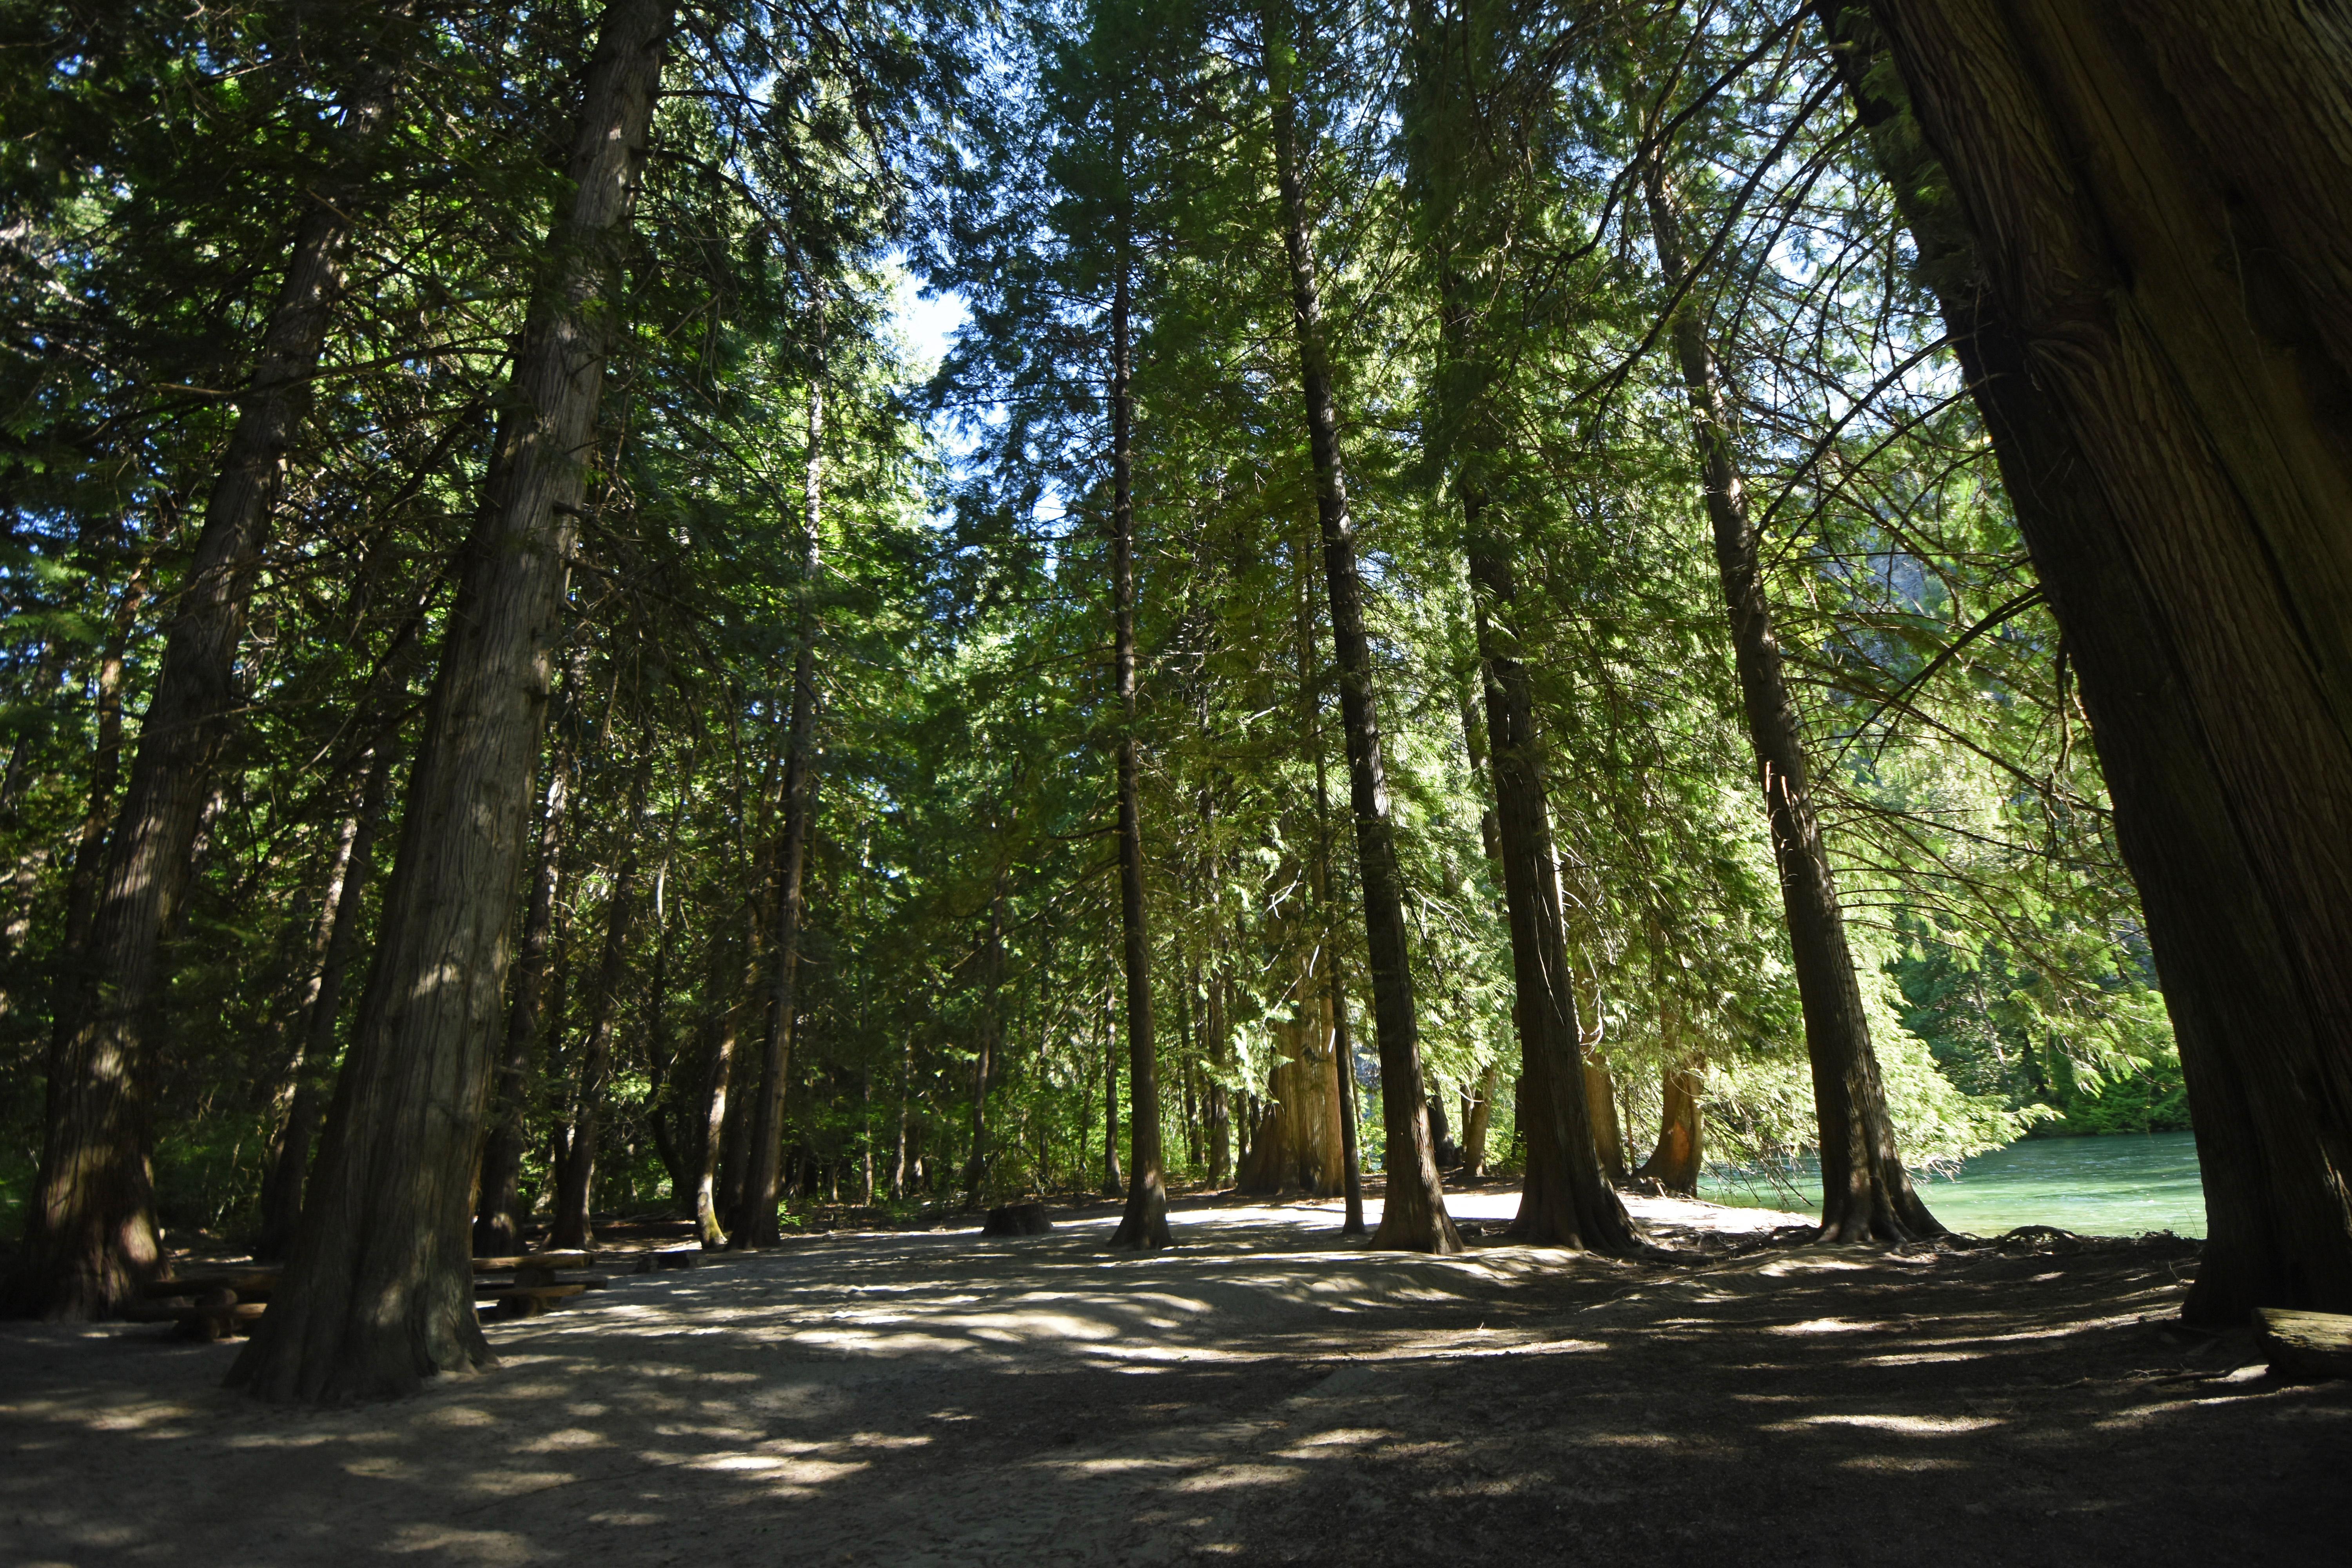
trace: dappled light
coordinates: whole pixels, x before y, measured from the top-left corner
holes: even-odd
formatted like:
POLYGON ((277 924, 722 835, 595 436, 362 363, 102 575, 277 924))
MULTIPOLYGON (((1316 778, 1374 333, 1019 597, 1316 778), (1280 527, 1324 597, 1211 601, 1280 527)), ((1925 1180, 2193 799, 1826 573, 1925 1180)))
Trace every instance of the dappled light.
POLYGON ((1115 1561, 1236 1553, 1247 1560, 1404 1562, 1451 1541, 1598 1530, 1611 1561, 1681 1549, 1805 1562, 1866 1520, 1939 1521, 1906 1562, 2070 1561, 2074 1552, 2185 1563, 2254 1530, 2291 1556, 2333 1538, 2326 1497, 2352 1457, 2352 1386, 2281 1384, 2231 1344, 2167 1338, 2189 1255, 2179 1243, 2116 1244, 2061 1259, 1952 1250, 1913 1260, 1775 1253, 1636 1265, 1494 1242, 1445 1260, 1345 1249, 1317 1205, 1176 1205, 1176 1251, 1141 1258, 1104 1252, 1109 1216, 1078 1214, 1044 1237, 983 1243, 974 1231, 816 1237, 676 1272, 626 1278, 563 1311, 494 1328, 495 1369, 438 1380, 415 1401, 305 1413, 273 1412, 216 1389, 227 1349, 175 1343, 152 1329, 9 1329, 0 1340, 0 1504, 21 1561, 309 1563, 411 1552, 450 1563, 1115 1561), (1824 1513, 1823 1488, 1845 1472, 1872 1476, 1872 1491, 1824 1513))

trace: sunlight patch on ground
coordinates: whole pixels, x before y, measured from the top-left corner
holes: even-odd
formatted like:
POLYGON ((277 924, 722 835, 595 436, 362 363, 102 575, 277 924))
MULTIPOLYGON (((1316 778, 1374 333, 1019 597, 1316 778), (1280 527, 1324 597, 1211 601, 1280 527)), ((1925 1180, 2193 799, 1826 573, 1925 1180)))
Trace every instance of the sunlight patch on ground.
POLYGON ((1950 1436, 1986 1429, 2002 1425, 2001 1421, 1988 1417, 1820 1414, 1767 1426, 1760 1430, 1775 1432, 1792 1432, 1819 1427, 1849 1427, 1911 1436, 1950 1436))
POLYGON ((1832 1317, 1773 1327, 1769 1331, 1780 1334, 1813 1334, 1890 1331, 1895 1325, 1872 1321, 1855 1321, 1832 1317))

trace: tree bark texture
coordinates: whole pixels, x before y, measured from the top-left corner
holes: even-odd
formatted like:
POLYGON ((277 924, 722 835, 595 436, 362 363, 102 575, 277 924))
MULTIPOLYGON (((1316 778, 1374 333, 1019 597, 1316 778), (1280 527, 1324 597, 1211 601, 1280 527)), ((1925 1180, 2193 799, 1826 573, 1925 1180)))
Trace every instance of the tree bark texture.
POLYGON ((1171 1246, 1163 1172, 1140 813, 1137 726, 1132 418, 1130 382, 1130 287, 1122 248, 1112 306, 1110 395, 1113 492, 1112 534, 1115 679, 1121 716, 1116 757, 1117 828, 1120 863, 1121 928, 1130 1080, 1128 1201, 1111 1246, 1143 1250, 1171 1246))
POLYGON ((796 1013, 799 948, 805 910, 804 873, 813 804, 813 766, 818 707, 814 672, 816 621, 814 600, 822 562, 822 442, 824 405, 821 381, 813 378, 808 396, 799 616, 795 633, 793 693, 786 749, 783 827, 776 859, 777 916, 772 995, 762 1041, 759 1098, 752 1123, 750 1168, 733 1230, 737 1246, 772 1246, 777 1240, 784 1105, 790 1075, 791 1033, 796 1013))
POLYGON ((2185 1312, 2198 1321, 2235 1322, 2259 1304, 2352 1310, 2352 536, 2342 519, 2352 427, 2341 389, 2352 376, 2349 153, 2334 131, 2352 113, 2352 49, 2338 21, 2274 0, 2216 8, 2143 0, 2105 8, 1958 0, 1948 6, 1890 5, 1818 9, 1912 228, 2081 683, 2179 1046, 2207 1191, 2209 1244, 2185 1312), (1864 73, 1883 38, 1910 102, 1892 103, 1864 73))
POLYGON ((1293 314, 1323 547, 1372 989, 1375 1035, 1381 1064, 1387 1183, 1381 1220, 1372 1241, 1376 1247, 1448 1253, 1461 1250, 1459 1236, 1445 1208, 1424 1097, 1400 868, 1393 836, 1373 688, 1371 652, 1363 622, 1362 590, 1338 428, 1338 408, 1325 339, 1317 264, 1312 247, 1294 91, 1296 14, 1288 0, 1279 0, 1263 14, 1262 29, 1286 254, 1292 281, 1293 314))
MULTIPOLYGON (((1730 626, 1742 702, 1763 792, 1801 996, 1817 1112, 1817 1134, 1824 1192, 1821 1240, 1899 1242, 1944 1232, 1915 1191, 1899 1157, 1847 938, 1838 890, 1812 805, 1801 728, 1786 679, 1717 364, 1701 307, 1686 298, 1669 327, 1687 396, 1705 500, 1730 626)), ((1688 274, 1676 206, 1657 152, 1644 158, 1643 173, 1655 249, 1667 286, 1679 288, 1688 274)))
POLYGON ((1668 1191, 1687 1196, 1695 1195, 1702 1160, 1702 1064, 1695 1058, 1663 1068, 1661 1126, 1653 1153, 1634 1173, 1641 1179, 1654 1181, 1668 1191))
POLYGON ((1270 1032, 1275 1062, 1268 1079, 1266 1100, 1236 1180, 1237 1191, 1271 1195, 1294 1189, 1319 1196, 1341 1195, 1345 1189, 1345 1142, 1328 975, 1320 963, 1301 963, 1292 988, 1294 1005, 1289 1017, 1272 1022, 1270 1032))
POLYGON ((613 319, 608 300, 636 185, 672 17, 668 0, 610 0, 586 74, 565 199, 549 247, 559 265, 532 306, 514 358, 509 398, 414 772, 366 998, 341 1076, 301 1231, 272 1306, 230 1373, 230 1382, 267 1399, 326 1402, 413 1394, 428 1375, 481 1366, 492 1358, 474 1314, 468 1223, 509 953, 508 941, 549 691, 550 662, 588 468, 613 319))
POLYGON ((290 1248, 300 1215, 315 1141, 323 1109, 345 983, 363 918, 364 890, 373 866, 375 839, 388 785, 395 733, 388 730, 380 736, 368 761, 360 799, 341 835, 323 902, 328 909, 323 939, 313 949, 314 964, 299 1020, 299 1039, 289 1068, 290 1092, 273 1148, 261 1194, 261 1233, 253 1248, 257 1259, 281 1259, 290 1248))
POLYGON ((304 194, 288 263, 169 623, 160 672, 142 725, 124 797, 108 839, 87 936, 65 955, 47 1068, 47 1112, 42 1161, 30 1203, 13 1304, 35 1315, 65 1320, 107 1316, 131 1298, 160 1264, 152 1212, 143 1082, 164 973, 164 939, 190 884, 201 816, 240 700, 235 662, 289 448, 310 407, 312 380, 346 277, 344 256, 363 185, 362 163, 391 126, 390 68, 349 100, 339 136, 341 169, 304 194))

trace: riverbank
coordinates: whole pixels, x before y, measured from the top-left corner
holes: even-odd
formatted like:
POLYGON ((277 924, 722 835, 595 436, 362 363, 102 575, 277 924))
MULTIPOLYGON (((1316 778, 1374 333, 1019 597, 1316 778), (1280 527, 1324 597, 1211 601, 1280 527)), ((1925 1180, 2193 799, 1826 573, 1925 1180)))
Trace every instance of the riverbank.
MULTIPOLYGON (((492 1329, 503 1364, 402 1404, 325 1412, 264 1408, 217 1388, 234 1347, 175 1343, 149 1330, 0 1325, 0 1520, 21 1563, 336 1563, 408 1554, 455 1563, 1354 1562, 1415 1564, 1495 1551, 1538 1562, 2210 1563, 2339 1552, 2341 1478, 2352 1465, 2352 1386, 2274 1384, 2246 1341, 2194 1339, 2171 1328, 2195 1248, 2179 1240, 1896 1255, 1770 1245, 1772 1215, 1633 1199, 1663 1239, 1709 1247, 1707 1261, 1618 1263, 1480 1239, 1460 1258, 1342 1250, 1328 1205, 1181 1202, 1177 1252, 1136 1259, 1102 1251, 1116 1209, 1066 1210, 1045 1237, 983 1243, 971 1231, 833 1234, 674 1274, 623 1277, 581 1309, 492 1329)), ((1456 1215, 1499 1228, 1514 1200, 1497 1190, 1457 1195, 1456 1215)))
MULTIPOLYGON (((1921 1195, 1943 1224, 1957 1231, 1991 1237, 2021 1226, 2046 1226, 2086 1235, 2129 1237, 2162 1230, 2196 1239, 2207 1234, 2202 1184, 2193 1135, 2187 1131, 2029 1138, 1964 1161, 1957 1173, 1914 1173, 1921 1195)), ((1712 1168, 1701 1183, 1701 1195, 1727 1205, 1795 1208, 1818 1217, 1819 1171, 1809 1160, 1774 1182, 1712 1168)))

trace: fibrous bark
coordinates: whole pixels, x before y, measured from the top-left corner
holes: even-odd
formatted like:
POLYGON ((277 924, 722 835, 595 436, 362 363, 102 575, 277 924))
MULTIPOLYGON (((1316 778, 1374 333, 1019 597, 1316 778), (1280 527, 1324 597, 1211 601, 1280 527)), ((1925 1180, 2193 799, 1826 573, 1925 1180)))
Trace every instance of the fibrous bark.
POLYGON ((384 903, 371 982, 338 1087, 302 1227, 279 1289, 229 1379, 264 1399, 330 1401, 412 1394, 428 1375, 480 1366, 492 1358, 475 1316, 468 1219, 508 958, 508 938, 548 699, 549 665, 589 461, 614 315, 608 304, 659 81, 672 11, 667 0, 611 0, 585 77, 564 202, 548 249, 559 259, 532 305, 514 356, 508 402, 407 795, 401 844, 384 903))
POLYGON ((2231 1322, 2266 1303, 2352 1310, 2352 533, 2342 522, 2352 426, 2342 388, 2352 382, 2351 154, 2336 131, 2352 115, 2352 43, 2332 15, 2273 0, 2222 7, 2146 0, 2104 8, 1958 0, 1949 4, 1816 7, 1918 247, 2082 687, 2180 1049, 2205 1182, 2210 1240, 2185 1312, 2200 1321, 2231 1322), (1883 40, 1895 71, 1871 70, 1883 40))
POLYGON ((1695 1196, 1702 1159, 1703 1114, 1701 1107, 1702 1065, 1696 1058, 1663 1069, 1661 1125, 1653 1152, 1635 1173, 1640 1179, 1655 1181, 1668 1192, 1695 1196))
POLYGON ((1374 1247, 1448 1253, 1460 1250, 1461 1241, 1444 1205, 1424 1096, 1403 904, 1372 680, 1372 659, 1363 620, 1362 587, 1338 427, 1338 406, 1325 338, 1318 268, 1311 240, 1295 97, 1297 16, 1288 0, 1278 0, 1262 12, 1261 29, 1281 207, 1283 241, 1292 282, 1293 318, 1317 496, 1350 792, 1383 1091, 1386 1192, 1374 1247))

